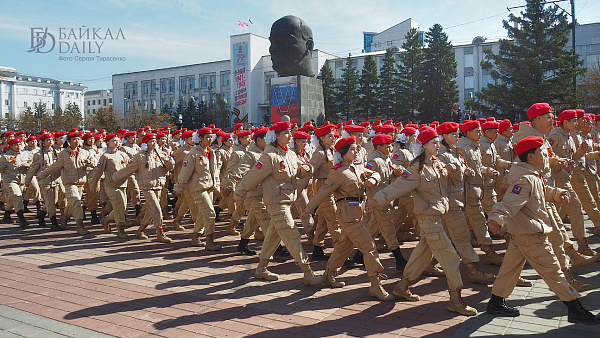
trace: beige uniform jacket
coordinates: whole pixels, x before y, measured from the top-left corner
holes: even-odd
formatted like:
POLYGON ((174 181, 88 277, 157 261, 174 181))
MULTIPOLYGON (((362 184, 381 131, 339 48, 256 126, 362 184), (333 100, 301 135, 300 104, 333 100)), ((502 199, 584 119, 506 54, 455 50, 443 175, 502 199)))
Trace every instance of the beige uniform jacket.
MULTIPOLYGON (((562 158, 571 159, 579 163, 585 153, 585 150, 576 148, 575 142, 569 133, 562 127, 556 127, 548 135, 548 141, 552 148, 553 153, 562 158)), ((552 169, 552 174, 555 180, 565 181, 569 181, 573 172, 573 168, 569 167, 557 167, 552 169)))
POLYGON ((29 163, 27 154, 19 153, 15 152, 10 148, 0 155, 0 172, 2 175, 3 182, 8 183, 16 183, 22 186, 25 182, 25 178, 29 167, 29 163))
POLYGON ((229 147, 222 145, 221 147, 215 150, 216 175, 216 183, 215 187, 220 190, 221 182, 223 178, 226 171, 228 162, 231 156, 233 151, 233 147, 229 147))
POLYGON ((464 174, 467 168, 466 161, 459 153, 459 149, 456 147, 447 148, 444 144, 440 144, 440 148, 437 157, 444 165, 449 163, 454 166, 455 170, 448 172, 448 189, 449 207, 452 209, 463 209, 465 205, 465 180, 466 176, 464 174))
POLYGON ((178 177, 179 173, 180 172, 183 165, 183 162, 186 157, 194 146, 193 146, 186 143, 184 145, 178 148, 173 152, 172 156, 174 160, 174 166, 173 173, 174 177, 173 182, 177 182, 178 177))
POLYGON ((495 169, 484 165, 478 142, 477 144, 467 137, 463 137, 458 140, 457 145, 459 149, 459 153, 466 161, 468 166, 475 171, 473 178, 472 176, 468 181, 468 188, 470 186, 483 187, 484 178, 491 177, 493 178, 493 175, 496 170, 495 169))
POLYGON ((547 212, 546 201, 560 203, 559 195, 564 190, 546 185, 542 173, 531 164, 524 162, 519 162, 511 168, 508 174, 509 187, 502 201, 496 203, 487 218, 501 225, 507 224, 507 231, 511 234, 549 234, 552 230, 551 221, 547 212))
POLYGON ((38 174, 39 179, 45 178, 59 171, 61 172, 61 180, 64 185, 83 185, 86 181, 87 169, 95 167, 96 163, 91 153, 79 147, 76 155, 70 146, 62 150, 57 156, 57 161, 38 174))
MULTIPOLYGON (((39 172, 52 165, 57 159, 58 154, 54 148, 51 148, 50 151, 41 149, 34 153, 33 157, 33 161, 27 173, 25 181, 25 185, 29 185, 34 175, 35 177, 39 172)), ((58 180, 60 176, 60 172, 57 172, 43 179, 39 179, 38 182, 40 186, 49 186, 53 187, 58 185, 58 180)))
POLYGON ((384 205, 405 194, 412 192, 414 203, 414 215, 440 216, 447 212, 449 208, 447 181, 447 174, 443 168, 444 164, 435 158, 432 160, 427 158, 420 173, 417 161, 403 172, 392 184, 375 194, 374 199, 380 206, 384 205))
POLYGON ((127 142, 124 142, 121 148, 122 152, 123 151, 131 158, 133 158, 141 149, 139 145, 135 144, 133 144, 133 145, 127 142))
POLYGON ((545 135, 540 132, 529 125, 524 123, 520 123, 519 131, 517 135, 518 142, 525 137, 532 136, 536 136, 544 138, 544 144, 542 147, 542 153, 546 155, 542 158, 544 158, 544 162, 542 170, 543 177, 548 185, 554 186, 554 179, 551 168, 557 168, 561 167, 559 162, 564 159, 558 157, 553 151, 552 148, 545 135))
POLYGON ((409 166, 411 161, 414 159, 414 155, 407 149, 396 149, 396 151, 392 154, 391 159, 392 163, 396 166, 400 166, 401 168, 405 169, 409 166))
MULTIPOLYGON (((394 168, 396 168, 393 164, 389 156, 376 149, 372 149, 369 153, 367 157, 367 161, 365 168, 374 172, 378 173, 380 177, 377 184, 372 187, 366 187, 367 197, 370 199, 379 191, 383 189, 392 183, 396 176, 394 173, 394 168)), ((393 207, 391 202, 384 206, 388 207, 393 207)), ((383 205, 380 207, 384 207, 383 205)))
MULTIPOLYGON (((107 149, 107 151, 101 155, 98 161, 97 167, 90 179, 90 186, 94 187, 100 180, 103 174, 107 177, 112 177, 118 171, 126 167, 129 161, 129 156, 123 152, 117 149, 113 150, 107 149)), ((118 181, 111 182, 105 181, 105 186, 113 188, 125 188, 127 185, 127 177, 118 181)))
POLYGON ((315 209, 327 198, 333 193, 338 209, 337 215, 342 223, 356 222, 362 219, 364 210, 364 199, 365 183, 368 178, 373 178, 377 183, 381 178, 379 173, 365 168, 360 161, 350 163, 345 160, 341 163, 333 166, 320 190, 311 198, 305 210, 310 213, 315 209), (360 199, 355 201, 346 200, 346 198, 360 199), (344 203, 338 203, 343 201, 347 201, 344 203))
POLYGON ((273 208, 282 205, 291 205, 296 199, 298 178, 309 176, 313 173, 313 167, 309 164, 304 164, 304 168, 311 168, 308 172, 301 170, 300 164, 302 164, 296 154, 291 150, 285 150, 279 146, 275 147, 269 143, 256 164, 237 186, 234 193, 234 199, 237 201, 243 201, 249 191, 253 190, 258 184, 262 183, 263 187, 263 199, 264 203, 267 208, 273 208))
MULTIPOLYGON (((515 162, 517 158, 514 149, 511 139, 501 134, 499 134, 494 142, 495 147, 500 158, 511 163, 515 162)), ((507 179, 506 177, 510 168, 502 169, 496 168, 500 174, 497 181, 500 185, 504 184, 505 186, 507 183, 507 179)))
POLYGON ((588 149, 586 150, 581 149, 584 154, 581 159, 577 162, 577 166, 574 170, 581 172, 584 170, 589 170, 595 175, 597 171, 596 166, 596 160, 600 159, 600 152, 594 150, 593 143, 591 136, 585 134, 578 130, 570 134, 575 144, 576 149, 580 149, 581 144, 585 141, 588 145, 588 149))
POLYGON ((196 193, 213 190, 215 187, 216 168, 214 150, 209 148, 205 149, 199 145, 195 145, 185 158, 183 162, 181 170, 179 173, 177 182, 174 187, 175 191, 183 192, 186 185, 192 195, 196 193))
POLYGON ((232 151, 231 155, 228 161, 227 165, 222 181, 223 182, 227 181, 227 184, 221 183, 221 191, 224 188, 234 192, 236 186, 232 185, 231 181, 228 177, 230 173, 233 169, 240 161, 243 156, 247 150, 247 148, 245 148, 240 144, 235 144, 232 151))
MULTIPOLYGON (((228 181, 226 185, 228 187, 233 187, 237 186, 242 179, 249 173, 252 168, 256 166, 263 151, 260 147, 254 143, 249 146, 247 151, 241 159, 239 163, 234 167, 228 176, 228 181)), ((253 197, 262 196, 263 192, 262 184, 258 184, 253 190, 249 191, 246 197, 253 197)))
POLYGON ((172 157, 166 155, 156 148, 151 151, 145 151, 141 150, 130 159, 128 165, 115 173, 112 177, 115 182, 119 181, 126 178, 135 173, 140 190, 151 190, 162 189, 166 182, 166 173, 174 167, 174 162, 172 157), (167 158, 164 162, 161 157, 167 158))
MULTIPOLYGON (((482 157, 482 162, 483 166, 488 167, 494 169, 499 172, 509 169, 512 163, 500 158, 496 149, 494 142, 486 136, 482 136, 479 143, 482 157)), ((492 177, 484 176, 484 187, 495 187, 497 183, 496 178, 492 177)), ((497 180, 500 181, 500 175, 497 180)))

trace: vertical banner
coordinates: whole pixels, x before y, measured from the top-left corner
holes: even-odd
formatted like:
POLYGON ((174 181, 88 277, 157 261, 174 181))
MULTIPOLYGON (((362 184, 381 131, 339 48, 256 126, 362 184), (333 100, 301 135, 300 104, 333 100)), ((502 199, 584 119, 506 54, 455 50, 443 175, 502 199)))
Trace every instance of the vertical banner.
POLYGON ((247 80, 246 76, 248 61, 248 43, 240 43, 238 44, 234 44, 233 49, 233 58, 234 84, 233 88, 234 102, 233 114, 235 114, 234 123, 244 123, 248 122, 248 115, 249 111, 248 102, 247 80))
POLYGON ((279 122, 284 115, 289 116, 292 123, 297 123, 298 119, 298 76, 289 76, 271 79, 271 123, 279 122))

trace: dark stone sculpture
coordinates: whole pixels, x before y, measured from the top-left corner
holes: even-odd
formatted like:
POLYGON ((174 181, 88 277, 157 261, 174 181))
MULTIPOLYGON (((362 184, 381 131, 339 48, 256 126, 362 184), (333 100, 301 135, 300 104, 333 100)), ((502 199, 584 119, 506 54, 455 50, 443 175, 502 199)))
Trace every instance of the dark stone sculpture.
POLYGON ((278 73, 280 77, 296 75, 312 76, 312 53, 314 46, 312 31, 308 25, 301 19, 295 16, 288 15, 274 22, 271 28, 269 39, 271 43, 269 50, 271 57, 273 69, 278 73))

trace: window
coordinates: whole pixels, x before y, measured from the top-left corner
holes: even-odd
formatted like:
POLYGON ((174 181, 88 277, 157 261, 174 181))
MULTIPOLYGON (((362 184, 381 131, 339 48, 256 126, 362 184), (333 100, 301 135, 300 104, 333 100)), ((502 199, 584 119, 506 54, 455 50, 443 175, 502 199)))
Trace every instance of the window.
POLYGON ((202 76, 201 79, 201 88, 205 89, 206 87, 207 89, 208 83, 208 77, 206 76, 202 76))
POLYGON ((175 99, 174 97, 170 97, 169 100, 169 107, 172 108, 175 106, 175 99))
POLYGON ((137 83, 134 83, 133 86, 132 95, 136 96, 137 94, 137 83))
POLYGON ((229 93, 228 91, 223 93, 222 94, 222 98, 224 102, 226 105, 229 104, 229 93))
POLYGON ((107 100, 105 99, 103 99, 103 106, 106 106, 107 104, 107 100))
POLYGON ((109 98, 109 104, 112 104, 112 98, 109 98))
POLYGON ((38 90, 36 89, 33 90, 33 95, 38 95, 38 90))
POLYGON ((482 79, 482 87, 486 87, 489 84, 493 82, 493 80, 491 74, 483 74, 482 79))
POLYGON ((392 46, 392 41, 387 41, 387 45, 388 47, 392 46))
POLYGON ((78 98, 79 96, 79 94, 77 93, 75 93, 75 98, 78 98))
POLYGON ((167 81, 165 80, 161 80, 161 93, 165 93, 167 90, 167 81))
POLYGON ((183 92, 185 92, 187 87, 187 79, 185 78, 181 78, 180 81, 180 90, 183 92))
POLYGON ((89 99, 87 102, 87 105, 90 105, 91 103, 91 102, 89 99))
POLYGON ((143 103, 143 110, 148 110, 148 100, 144 100, 143 103))
POLYGON ((472 67, 474 66, 473 55, 474 54, 465 54, 464 57, 464 67, 472 67))
POLYGON ((230 82, 230 72, 222 72, 221 75, 221 86, 229 86, 230 82))
POLYGON ((464 88, 474 88, 474 76, 465 76, 464 79, 464 88))
POLYGON ((173 79, 172 78, 169 82, 169 92, 174 92, 175 90, 175 80, 173 79))
POLYGON ((96 109, 92 109, 92 113, 94 113, 95 115, 96 109))
POLYGON ((216 86, 216 75, 211 75, 210 78, 210 86, 211 88, 215 88, 216 86))
POLYGON ((92 100, 92 105, 95 105, 96 103, 96 101, 94 100, 92 100))
POLYGON ((149 87, 150 83, 148 82, 144 82, 143 84, 143 88, 144 94, 149 94, 150 89, 149 87))
POLYGON ((51 109, 55 109, 55 105, 53 102, 52 107, 51 109))
POLYGON ((196 78, 192 77, 190 78, 189 79, 189 88, 190 90, 195 89, 195 79, 196 78))
POLYGON ((156 83, 157 82, 153 80, 153 81, 150 82, 150 91, 153 95, 155 93, 157 89, 156 83))
POLYGON ((151 102, 151 108, 152 110, 156 110, 156 99, 152 99, 151 102))
POLYGON ((24 101, 24 103, 23 107, 25 107, 26 109, 27 105, 27 101, 24 101))
POLYGON ((47 91, 45 90, 44 89, 42 93, 44 93, 41 95, 46 96, 47 95, 47 91))
POLYGON ((8 106, 9 104, 9 100, 7 99, 5 99, 5 105, 8 106))

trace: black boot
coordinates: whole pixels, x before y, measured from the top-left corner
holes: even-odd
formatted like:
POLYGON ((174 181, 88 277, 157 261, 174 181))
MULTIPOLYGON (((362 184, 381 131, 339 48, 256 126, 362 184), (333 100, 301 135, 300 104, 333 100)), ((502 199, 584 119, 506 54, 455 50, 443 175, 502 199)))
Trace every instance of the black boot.
POLYGON ((85 213, 87 209, 87 208, 86 206, 82 206, 83 212, 83 220, 86 220, 87 218, 86 213, 85 213))
POLYGON ((403 271, 408 262, 407 261, 403 256, 399 247, 393 250, 392 251, 392 252, 395 258, 396 264, 396 270, 398 271, 403 271))
POLYGON ((5 203, 1 201, 0 202, 0 210, 4 211, 5 209, 5 203))
POLYGON ((31 211, 27 208, 29 201, 23 201, 24 210, 23 208, 24 213, 30 213, 31 211))
POLYGON ((223 209, 219 208, 221 207, 215 206, 217 207, 214 207, 215 214, 216 214, 215 218, 215 222, 221 222, 220 216, 220 212, 221 213, 223 209))
POLYGON ((568 302, 564 302, 568 309, 568 322, 573 323, 582 323, 588 325, 596 325, 600 324, 600 318, 594 315, 582 306, 578 299, 576 299, 568 302))
POLYGON ((329 259, 329 255, 326 255, 324 252, 322 247, 318 246, 314 245, 316 246, 313 246, 312 260, 316 260, 315 261, 319 260, 324 261, 329 259))
POLYGON ((504 298, 492 294, 491 298, 488 302, 486 312, 490 314, 493 314, 501 316, 510 317, 516 317, 520 315, 519 309, 512 307, 507 306, 504 298))
POLYGON ((51 230, 56 231, 62 230, 58 222, 57 217, 56 215, 50 218, 51 222, 51 230))
POLYGON ((364 265, 364 257, 363 253, 359 250, 358 249, 352 259, 352 261, 356 264, 364 265))
POLYGON ((95 210, 91 211, 92 218, 91 220, 91 224, 100 224, 100 220, 97 214, 97 212, 98 211, 95 210))
POLYGON ((169 203, 173 209, 175 207, 178 200, 178 197, 176 196, 174 197, 170 200, 169 201, 168 205, 169 203))
POLYGON ((245 255, 256 255, 256 251, 250 249, 248 245, 249 241, 249 239, 247 239, 241 238, 241 239, 237 248, 237 252, 238 252, 245 255))
POLYGON ((290 254, 288 250, 284 247, 285 246, 280 245, 279 246, 276 251, 275 250, 274 256, 282 257, 286 257, 290 256, 290 254))
POLYGON ((142 209, 141 205, 135 205, 135 214, 136 218, 138 217, 141 211, 141 207, 142 209))
POLYGON ((24 215, 24 211, 22 210, 21 210, 17 212, 17 214, 19 222, 21 228, 24 228, 28 226, 29 224, 25 219, 24 215))
POLYGON ((347 257, 343 265, 344 267, 349 269, 352 268, 357 268, 359 265, 354 262, 353 261, 350 257, 347 257))
POLYGON ((2 223, 5 224, 11 224, 12 222, 12 220, 10 216, 11 215, 13 211, 11 210, 5 210, 4 216, 2 220, 2 223))
POLYGON ((36 201, 37 217, 39 226, 41 227, 45 227, 46 226, 45 221, 45 219, 44 219, 47 213, 46 211, 42 209, 40 201, 36 201))

